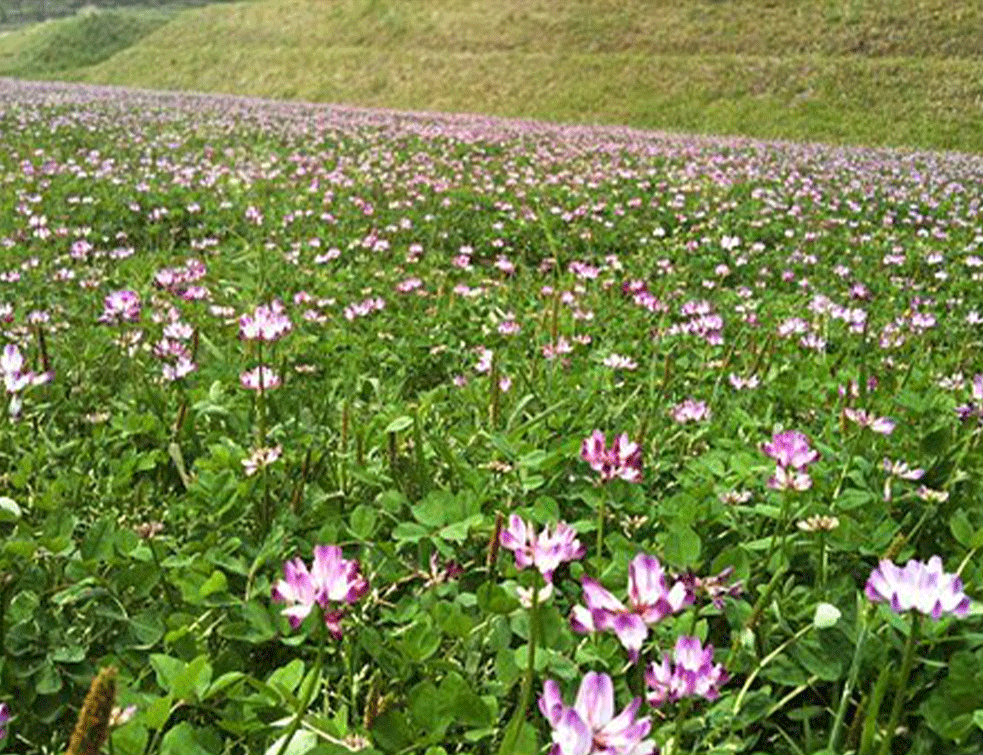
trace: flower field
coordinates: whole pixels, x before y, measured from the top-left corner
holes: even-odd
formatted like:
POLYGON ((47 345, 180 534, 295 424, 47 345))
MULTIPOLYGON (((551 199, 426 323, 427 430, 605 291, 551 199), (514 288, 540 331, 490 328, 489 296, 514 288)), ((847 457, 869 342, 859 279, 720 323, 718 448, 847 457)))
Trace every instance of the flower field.
POLYGON ((644 755, 651 753, 979 753, 983 747, 983 645, 978 597, 983 574, 983 358, 983 157, 951 153, 905 153, 653 133, 0 80, 0 360, 5 402, 0 411, 0 749, 36 753, 335 755, 341 753, 644 755))

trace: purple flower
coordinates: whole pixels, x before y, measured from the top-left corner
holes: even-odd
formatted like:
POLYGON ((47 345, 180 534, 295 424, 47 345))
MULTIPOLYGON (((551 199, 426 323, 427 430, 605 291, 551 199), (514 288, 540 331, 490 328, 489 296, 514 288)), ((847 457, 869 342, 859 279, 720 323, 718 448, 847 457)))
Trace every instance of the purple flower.
POLYGON ((674 421, 681 423, 696 422, 710 419, 711 412, 706 402, 687 399, 670 409, 670 414, 674 421))
POLYGON ((719 686, 725 683, 730 677, 721 664, 713 664, 714 648, 710 644, 705 649, 697 636, 680 636, 677 641, 670 661, 670 653, 665 653, 660 664, 652 663, 646 671, 646 682, 650 690, 648 701, 652 706, 659 706, 668 700, 675 701, 685 697, 699 696, 711 701, 719 697, 719 686))
POLYGON ((288 604, 281 613, 286 616, 294 630, 300 625, 316 604, 321 607, 326 625, 337 640, 341 637, 340 619, 343 615, 343 608, 332 608, 332 604, 352 604, 368 591, 368 582, 361 576, 358 560, 344 560, 340 546, 315 546, 313 563, 310 571, 302 560, 297 558, 284 564, 284 578, 274 585, 271 596, 273 601, 288 604))
POLYGON ((5 738, 7 734, 7 724, 11 717, 9 708, 6 703, 0 703, 0 739, 5 738))
POLYGON ((573 707, 563 703, 558 684, 552 680, 545 681, 543 694, 539 700, 539 708, 552 727, 553 746, 549 755, 652 755, 656 750, 654 742, 646 738, 652 726, 648 718, 635 719, 642 700, 636 697, 619 715, 614 716, 614 690, 610 676, 589 671, 583 678, 573 707))
POLYGON ((962 590, 962 582, 958 575, 944 573, 940 556, 932 556, 927 563, 912 559, 902 568, 885 559, 880 561, 879 565, 871 574, 865 586, 865 593, 872 602, 890 602, 892 610, 899 613, 912 610, 931 616, 937 621, 944 612, 962 616, 968 612, 970 600, 962 590))
POLYGON ((551 583, 553 572, 562 563, 579 559, 583 557, 585 549, 577 539, 575 531, 566 524, 559 522, 552 531, 548 526, 537 536, 533 525, 527 525, 516 513, 509 516, 509 525, 500 532, 499 541, 501 546, 515 553, 516 567, 521 570, 528 566, 535 566, 541 573, 546 583, 551 583))
POLYGON ((582 442, 581 458, 589 464, 593 470, 601 474, 602 483, 617 478, 636 483, 641 481, 641 450, 637 443, 630 441, 627 434, 622 434, 617 437, 610 448, 606 448, 605 434, 595 429, 592 434, 582 442))
POLYGON ((886 417, 877 417, 862 409, 855 409, 847 406, 843 411, 845 416, 852 421, 856 422, 861 428, 868 428, 877 433, 885 435, 890 435, 895 428, 896 422, 886 417))
POLYGON ((259 366, 251 370, 241 373, 240 378, 240 382, 243 388, 250 390, 272 390, 280 387, 282 383, 281 379, 277 373, 267 366, 263 365, 259 366))
POLYGON ((285 314, 283 304, 276 299, 269 305, 259 305, 252 314, 244 314, 239 318, 240 336, 243 340, 276 341, 292 329, 292 323, 285 314))
POLYGON ((820 458, 819 452, 811 448, 808 437, 799 431, 788 431, 774 434, 771 442, 762 444, 761 449, 764 453, 775 460, 779 466, 788 469, 804 470, 807 466, 820 458))
POLYGON ((629 565, 628 592, 628 603, 627 607, 595 581, 586 576, 582 580, 582 584, 586 606, 575 606, 571 615, 571 627, 580 634, 595 631, 614 631, 622 645, 626 648, 632 661, 636 661, 648 634, 648 627, 657 623, 670 614, 676 613, 694 602, 694 596, 682 579, 671 585, 657 557, 639 553, 629 565))
POLYGON ((771 442, 762 444, 761 450, 777 462, 775 473, 769 480, 768 487, 779 490, 803 491, 811 487, 812 481, 806 471, 808 466, 820 458, 819 452, 810 446, 808 437, 798 431, 788 431, 774 434, 771 442))
POLYGON ((141 303, 138 294, 130 290, 120 290, 107 295, 104 299, 104 311, 98 321, 107 324, 119 324, 125 322, 138 322, 141 311, 141 303))

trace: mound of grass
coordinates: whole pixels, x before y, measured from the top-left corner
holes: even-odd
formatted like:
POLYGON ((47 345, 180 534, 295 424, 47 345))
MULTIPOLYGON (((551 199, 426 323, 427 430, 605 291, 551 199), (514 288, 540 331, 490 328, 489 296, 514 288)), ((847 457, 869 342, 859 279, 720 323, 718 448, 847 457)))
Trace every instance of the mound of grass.
MULTIPOLYGON (((64 60, 63 77, 153 88, 188 89, 410 109, 460 111, 710 133, 734 133, 762 137, 983 151, 983 37, 983 5, 969 0, 800 0, 794 3, 758 0, 452 0, 253 0, 188 11, 96 65, 64 60)), ((33 63, 20 67, 18 75, 52 75, 32 45, 33 63)))
POLYGON ((46 23, 20 33, 10 34, 8 40, 0 40, 0 70, 7 75, 18 76, 47 77, 68 73, 103 62, 122 50, 129 47, 167 22, 169 16, 161 13, 131 11, 127 12, 100 11, 84 13, 74 17, 46 23))

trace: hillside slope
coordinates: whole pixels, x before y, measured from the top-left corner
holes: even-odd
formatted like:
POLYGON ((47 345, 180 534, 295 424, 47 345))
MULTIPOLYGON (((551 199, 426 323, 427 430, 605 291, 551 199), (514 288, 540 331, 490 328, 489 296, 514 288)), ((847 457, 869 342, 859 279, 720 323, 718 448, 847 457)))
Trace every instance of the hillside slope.
POLYGON ((961 0, 459 0, 254 0, 185 12, 104 61, 72 71, 70 76, 91 82, 216 91, 412 109, 467 111, 585 122, 619 123, 665 129, 983 151, 983 4, 961 0))

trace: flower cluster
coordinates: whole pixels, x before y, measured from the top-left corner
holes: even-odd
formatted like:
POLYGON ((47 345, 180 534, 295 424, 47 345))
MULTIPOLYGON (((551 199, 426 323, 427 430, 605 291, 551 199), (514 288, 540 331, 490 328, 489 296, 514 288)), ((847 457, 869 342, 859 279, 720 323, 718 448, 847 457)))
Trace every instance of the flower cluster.
POLYGON ((282 383, 280 376, 269 367, 261 364, 255 368, 241 373, 240 378, 240 383, 244 389, 257 391, 264 390, 272 390, 280 387, 282 383))
POLYGON ((17 346, 13 344, 7 344, 0 356, 0 372, 6 391, 11 396, 10 400, 9 411, 12 417, 19 416, 22 405, 22 399, 19 394, 26 388, 41 385, 49 382, 53 379, 53 375, 50 371, 42 373, 24 370, 25 360, 17 346))
POLYGON ((719 697, 719 687, 727 681, 729 676, 721 664, 713 664, 714 650, 712 644, 704 648, 699 638, 692 636, 679 636, 671 657, 669 653, 664 654, 660 664, 652 663, 646 671, 646 683, 650 690, 648 701, 652 706, 659 706, 668 700, 675 701, 685 697, 699 696, 711 701, 719 697))
POLYGON ((614 715, 614 689, 610 676, 589 671, 583 678, 573 707, 565 705, 556 682, 548 679, 544 684, 544 691, 539 700, 539 709, 551 725, 554 745, 549 755, 590 755, 594 753, 606 755, 650 755, 656 751, 654 741, 646 739, 652 726, 648 718, 635 719, 642 700, 636 697, 618 716, 614 715))
POLYGON ((560 564, 582 558, 586 550, 576 537, 575 531, 563 522, 557 523, 553 531, 547 526, 538 535, 532 525, 527 525, 518 515, 514 514, 509 517, 508 527, 501 530, 499 541, 501 546, 515 553, 516 567, 521 570, 528 566, 535 566, 541 573, 547 584, 551 583, 553 573, 560 564))
POLYGON ((843 409, 844 417, 856 423, 862 428, 870 428, 873 432, 885 435, 890 435, 896 426, 896 422, 886 417, 878 417, 862 409, 858 409, 847 407, 843 409))
POLYGON ((335 640, 342 636, 340 621, 344 614, 344 607, 336 608, 332 604, 353 604, 368 591, 368 582, 361 576, 358 560, 344 560, 340 546, 315 546, 313 563, 310 571, 300 558, 284 563, 284 579, 277 582, 272 589, 272 600, 288 605, 282 611, 295 630, 300 625, 316 604, 321 608, 325 623, 335 640))
POLYGON ((917 611, 938 620, 944 612, 962 616, 966 614, 971 601, 962 590, 962 582, 958 575, 943 572, 942 561, 939 556, 932 556, 926 564, 911 558, 902 569, 887 559, 881 560, 878 567, 872 572, 865 586, 865 593, 872 602, 888 602, 894 612, 917 611))
POLYGON ((104 299, 104 311, 99 319, 100 323, 116 325, 126 322, 139 322, 141 311, 141 302, 138 294, 130 290, 121 290, 109 294, 104 299))
POLYGON ((285 313, 283 305, 279 300, 275 300, 269 305, 259 305, 252 314, 244 314, 239 318, 240 336, 243 340, 252 340, 270 342, 278 340, 292 329, 292 323, 285 313))
POLYGON ((648 635, 648 627, 662 621, 666 616, 678 612, 694 602, 694 596, 681 579, 671 585, 659 560, 653 556, 639 553, 629 565, 627 607, 597 582, 587 576, 581 579, 586 606, 576 606, 571 615, 571 625, 575 632, 614 631, 633 662, 638 660, 640 650, 648 635))
POLYGON ((607 449, 605 435, 599 430, 594 430, 592 434, 582 442, 581 458, 589 464, 594 471, 600 473, 602 483, 617 478, 636 483, 641 481, 641 450, 638 444, 629 440, 628 435, 623 433, 614 440, 611 447, 607 449))
POLYGON ((711 411, 706 402, 692 399, 687 399, 670 409, 670 415, 673 420, 681 424, 709 420, 712 415, 711 411))
POLYGON ((955 412, 960 420, 965 421, 975 418, 983 423, 983 373, 975 375, 972 381, 971 394, 972 401, 956 407, 955 412))
POLYGON ((259 447, 253 450, 250 456, 242 460, 242 464, 244 468, 246 476, 252 476, 258 471, 270 465, 280 458, 282 451, 282 446, 278 445, 274 447, 259 447))
POLYGON ((774 434, 771 442, 762 444, 761 449, 764 453, 776 461, 776 469, 768 484, 772 489, 802 491, 811 488, 812 481, 807 472, 808 466, 820 458, 819 452, 811 448, 808 437, 797 431, 787 431, 774 434))

